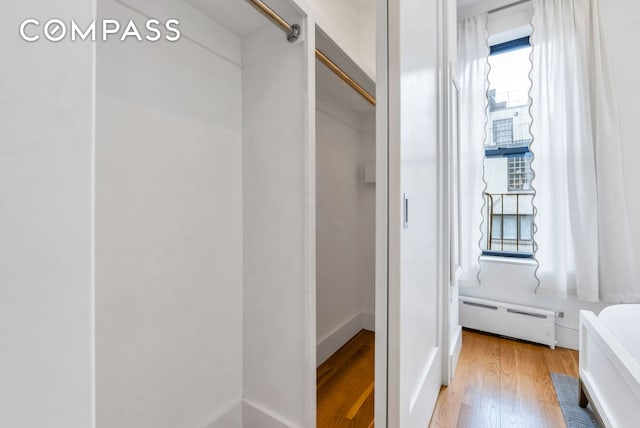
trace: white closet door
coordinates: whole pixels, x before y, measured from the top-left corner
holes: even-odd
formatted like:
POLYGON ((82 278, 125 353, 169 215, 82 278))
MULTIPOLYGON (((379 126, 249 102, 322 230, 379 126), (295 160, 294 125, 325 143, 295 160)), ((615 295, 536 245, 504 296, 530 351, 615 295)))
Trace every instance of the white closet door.
POLYGON ((442 117, 439 101, 441 40, 438 19, 441 9, 438 2, 428 2, 417 0, 389 0, 388 5, 388 127, 389 161, 388 296, 388 404, 387 427, 425 427, 431 416, 442 380, 442 348, 441 344, 443 252, 441 204, 442 198, 440 121, 442 117))

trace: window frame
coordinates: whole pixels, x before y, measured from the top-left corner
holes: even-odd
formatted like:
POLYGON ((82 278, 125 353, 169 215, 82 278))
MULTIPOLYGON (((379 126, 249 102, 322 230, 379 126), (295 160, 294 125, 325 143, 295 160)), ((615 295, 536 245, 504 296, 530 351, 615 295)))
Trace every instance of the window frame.
MULTIPOLYGON (((489 46, 490 50, 490 56, 524 48, 531 47, 530 36, 523 37, 500 43, 489 46)), ((526 156, 532 153, 527 145, 523 147, 499 147, 484 150, 485 159, 501 157, 526 156)), ((534 254, 506 252, 482 249, 481 252, 482 256, 487 256, 511 259, 534 259, 534 254)), ((535 249, 535 241, 532 233, 532 242, 535 249)), ((532 219, 532 222, 535 226, 535 214, 532 219)), ((520 221, 519 215, 515 220, 520 221)), ((487 97, 489 97, 489 93, 487 90, 487 97)), ((484 220, 489 222, 489 219, 484 220)))
POLYGON ((530 36, 526 36, 498 44, 490 45, 490 56, 498 54, 504 53, 523 48, 531 47, 530 36))

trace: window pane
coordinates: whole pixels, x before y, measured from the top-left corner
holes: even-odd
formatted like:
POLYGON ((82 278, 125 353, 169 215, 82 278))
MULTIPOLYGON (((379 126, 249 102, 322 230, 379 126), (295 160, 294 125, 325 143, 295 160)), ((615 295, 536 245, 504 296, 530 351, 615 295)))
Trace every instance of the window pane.
POLYGON ((531 83, 529 79, 531 47, 527 46, 514 50, 492 54, 489 59, 490 66, 488 100, 489 107, 485 135, 484 179, 487 184, 484 196, 485 200, 482 249, 497 253, 531 255, 533 250, 532 234, 533 222, 533 199, 531 162, 532 156, 528 149, 532 139, 530 132, 531 118, 529 112, 529 91, 531 83))
POLYGON ((517 234, 517 225, 516 216, 512 215, 504 215, 504 233, 503 240, 516 240, 517 234))
POLYGON ((513 118, 508 118, 506 119, 499 119, 493 121, 493 136, 495 145, 510 145, 513 140, 513 118))
POLYGON ((531 83, 529 79, 529 74, 531 67, 530 59, 531 47, 522 48, 489 56, 491 68, 489 75, 490 86, 488 91, 489 111, 487 127, 487 140, 485 144, 488 148, 509 147, 528 147, 532 139, 530 132, 531 119, 529 112, 529 91, 531 83))
POLYGON ((508 191, 531 190, 531 184, 532 174, 530 165, 531 159, 531 154, 527 152, 527 154, 519 156, 508 157, 508 191))
POLYGON ((520 216, 520 239, 524 241, 531 241, 533 238, 533 217, 530 215, 520 216))
POLYGON ((493 217, 492 226, 492 240, 500 240, 501 238, 501 216, 495 216, 493 217))

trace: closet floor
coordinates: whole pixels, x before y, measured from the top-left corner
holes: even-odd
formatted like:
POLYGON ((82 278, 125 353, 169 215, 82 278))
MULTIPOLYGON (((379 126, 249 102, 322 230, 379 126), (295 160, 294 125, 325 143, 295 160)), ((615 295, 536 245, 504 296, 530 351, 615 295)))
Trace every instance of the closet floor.
POLYGON ((360 427, 369 428, 374 426, 374 332, 362 330, 320 366, 317 370, 317 428, 360 427))
POLYGON ((545 346, 515 341, 477 332, 463 331, 463 344, 458 365, 451 385, 441 389, 430 427, 490 428, 509 427, 547 427, 560 428, 566 426, 549 373, 553 372, 578 377, 578 351, 561 348, 551 349, 545 346))

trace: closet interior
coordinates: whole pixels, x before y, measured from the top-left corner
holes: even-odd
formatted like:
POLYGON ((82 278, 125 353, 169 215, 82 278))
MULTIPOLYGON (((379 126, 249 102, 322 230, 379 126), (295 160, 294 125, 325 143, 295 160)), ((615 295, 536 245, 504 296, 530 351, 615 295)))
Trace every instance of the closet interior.
POLYGON ((309 233, 312 144, 310 121, 314 88, 310 82, 311 49, 302 11, 287 0, 270 0, 269 4, 290 22, 300 24, 301 38, 292 41, 246 1, 202 0, 155 2, 140 0, 98 0, 98 15, 126 22, 133 17, 141 29, 148 17, 179 19, 182 38, 178 43, 98 43, 96 49, 96 221, 95 225, 96 409, 97 426, 128 428, 274 426, 275 420, 290 426, 311 426, 315 414, 307 403, 313 400, 314 360, 310 350, 315 348, 310 305, 313 236, 309 233))
MULTIPOLYGON (((294 1, 173 0, 161 3, 144 0, 98 0, 98 17, 131 20, 141 29, 149 17, 180 20, 180 42, 136 43, 100 43, 96 44, 95 257, 96 425, 135 428, 277 426, 314 426, 317 368, 361 330, 374 330, 375 100, 374 82, 320 30, 316 30, 315 21, 294 1)), ((371 357, 370 396, 362 406, 373 410, 373 363, 371 357)))
POLYGON ((316 33, 316 245, 316 287, 317 385, 317 427, 361 426, 368 427, 373 423, 374 400, 375 219, 375 82, 318 27, 316 33))

